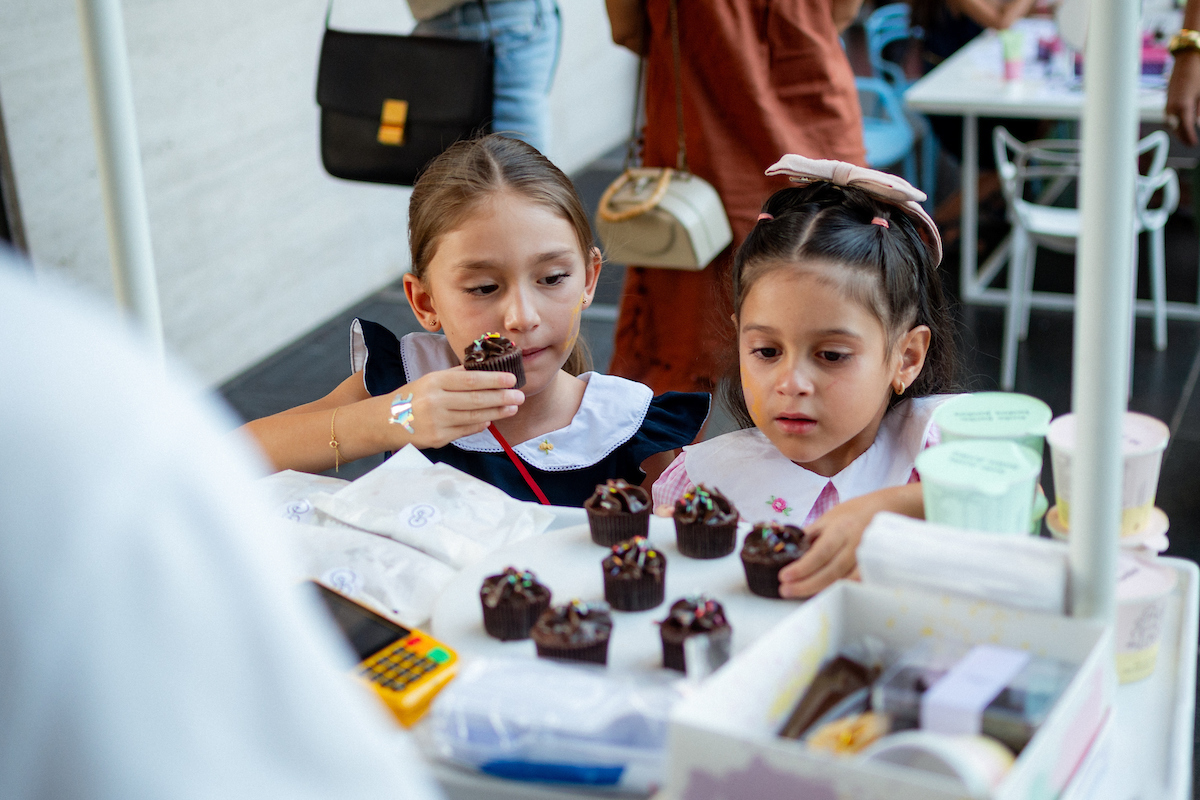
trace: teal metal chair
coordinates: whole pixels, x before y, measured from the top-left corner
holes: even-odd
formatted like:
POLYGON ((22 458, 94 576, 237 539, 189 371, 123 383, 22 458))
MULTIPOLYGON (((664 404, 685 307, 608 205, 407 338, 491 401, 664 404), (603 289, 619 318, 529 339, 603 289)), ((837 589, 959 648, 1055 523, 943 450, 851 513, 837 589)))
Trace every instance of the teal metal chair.
POLYGON ((916 184, 915 134, 901 102, 891 85, 885 79, 857 77, 856 81, 863 118, 863 132, 868 165, 877 169, 902 164, 900 174, 911 183, 916 184))
MULTIPOLYGON (((875 76, 888 82, 901 98, 911 84, 901 64, 886 58, 884 54, 887 47, 893 43, 906 41, 914 36, 914 30, 911 25, 911 12, 908 3, 899 2, 882 6, 871 13, 864 24, 868 49, 868 57, 875 76)), ((938 155, 940 148, 925 115, 906 109, 905 113, 916 137, 921 143, 921 172, 920 181, 910 180, 929 196, 925 206, 932 208, 936 191, 938 155)))

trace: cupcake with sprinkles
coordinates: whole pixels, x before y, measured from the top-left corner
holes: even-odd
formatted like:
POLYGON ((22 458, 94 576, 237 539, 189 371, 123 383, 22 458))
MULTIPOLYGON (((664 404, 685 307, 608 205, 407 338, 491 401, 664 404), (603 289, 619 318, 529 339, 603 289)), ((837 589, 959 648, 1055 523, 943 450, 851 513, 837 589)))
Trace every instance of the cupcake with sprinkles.
POLYGON ((519 389, 523 387, 526 381, 521 352, 512 341, 497 333, 487 333, 472 342, 464 351, 463 367, 468 370, 506 372, 514 374, 516 382, 513 388, 519 389))
POLYGON ((795 526, 781 524, 777 522, 763 522, 755 525, 744 541, 741 556, 749 590, 756 595, 772 598, 780 598, 778 572, 788 564, 800 558, 811 546, 810 538, 803 530, 795 526))
POLYGON ((614 545, 611 552, 602 562, 605 598, 614 609, 625 611, 643 611, 657 606, 664 601, 666 558, 645 537, 637 536, 614 545))
POLYGON ((649 521, 652 506, 649 494, 643 487, 630 484, 623 479, 608 479, 605 484, 597 485, 595 491, 584 503, 588 518, 591 537, 595 543, 604 546, 611 546, 635 536, 644 536, 648 533, 649 521))
POLYGON ((672 604, 667 618, 660 623, 664 668, 686 672, 685 640, 698 636, 707 638, 710 666, 718 666, 729 659, 732 629, 727 620, 722 606, 719 602, 704 595, 681 598, 672 604))
POLYGON ((686 492, 676 503, 673 516, 675 525, 677 546, 681 554, 691 558, 704 559, 718 558, 732 553, 736 545, 736 533, 738 513, 728 499, 718 491, 699 484, 686 492))
POLYGON ((564 605, 548 608, 529 632, 536 646, 538 657, 580 662, 606 664, 608 647, 612 626, 612 620, 608 605, 604 603, 587 603, 577 598, 564 605))
POLYGON ((534 573, 509 566, 502 573, 485 578, 480 590, 484 628, 489 635, 503 641, 519 640, 528 638, 530 630, 540 616, 550 605, 552 592, 538 581, 534 573))

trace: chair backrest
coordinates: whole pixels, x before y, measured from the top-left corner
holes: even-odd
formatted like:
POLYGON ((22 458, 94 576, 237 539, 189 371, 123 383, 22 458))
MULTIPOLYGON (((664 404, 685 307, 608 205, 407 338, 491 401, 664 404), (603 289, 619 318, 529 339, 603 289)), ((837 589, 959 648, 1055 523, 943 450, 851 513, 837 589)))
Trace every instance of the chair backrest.
POLYGON ((867 41, 869 61, 876 75, 888 79, 902 91, 909 83, 901 65, 884 58, 884 50, 888 45, 898 41, 907 40, 911 35, 910 15, 910 6, 902 1, 882 6, 869 15, 864 25, 867 41))
POLYGON ((864 120, 881 120, 910 127, 901 101, 895 90, 888 81, 880 78, 856 77, 855 81, 864 120))
MULTIPOLYGON (((993 147, 1002 190, 1011 209, 1017 213, 1032 205, 1052 206, 1071 183, 1077 182, 1081 163, 1080 141, 1076 140, 1037 140, 1026 143, 1020 142, 1000 125, 993 130, 993 147), (1027 198, 1026 190, 1036 183, 1037 198, 1027 198)), ((1137 152, 1139 165, 1135 187, 1135 212, 1140 227, 1159 227, 1165 223, 1165 216, 1174 211, 1178 202, 1178 181, 1174 170, 1165 166, 1170 140, 1164 131, 1154 131, 1139 142, 1137 152), (1149 208, 1153 197, 1161 189, 1164 193, 1156 209, 1149 208), (1140 165, 1144 161, 1144 171, 1140 165)))

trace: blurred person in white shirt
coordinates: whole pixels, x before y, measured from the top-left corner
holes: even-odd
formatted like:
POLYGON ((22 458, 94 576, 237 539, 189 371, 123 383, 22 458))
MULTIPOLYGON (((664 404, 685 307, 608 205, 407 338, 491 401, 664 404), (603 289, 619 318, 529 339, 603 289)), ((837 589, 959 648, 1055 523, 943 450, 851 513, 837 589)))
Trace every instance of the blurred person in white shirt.
POLYGON ((258 455, 225 432, 237 424, 198 387, 179 376, 166 375, 133 334, 65 292, 36 285, 11 254, 0 250, 0 408, 6 431, 6 457, 0 460, 0 796, 7 800, 181 798, 439 798, 439 794, 407 738, 368 691, 351 679, 352 656, 314 594, 303 591, 286 567, 287 555, 253 496, 252 480, 263 472, 258 455))

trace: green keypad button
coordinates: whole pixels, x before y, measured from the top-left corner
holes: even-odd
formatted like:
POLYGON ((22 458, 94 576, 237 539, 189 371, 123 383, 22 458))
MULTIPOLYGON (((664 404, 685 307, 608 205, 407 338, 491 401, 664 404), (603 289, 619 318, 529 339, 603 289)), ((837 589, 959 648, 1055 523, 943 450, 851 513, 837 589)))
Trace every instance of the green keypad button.
POLYGON ((426 657, 435 662, 440 664, 445 662, 450 659, 450 654, 444 649, 440 647, 434 647, 427 652, 426 657))

